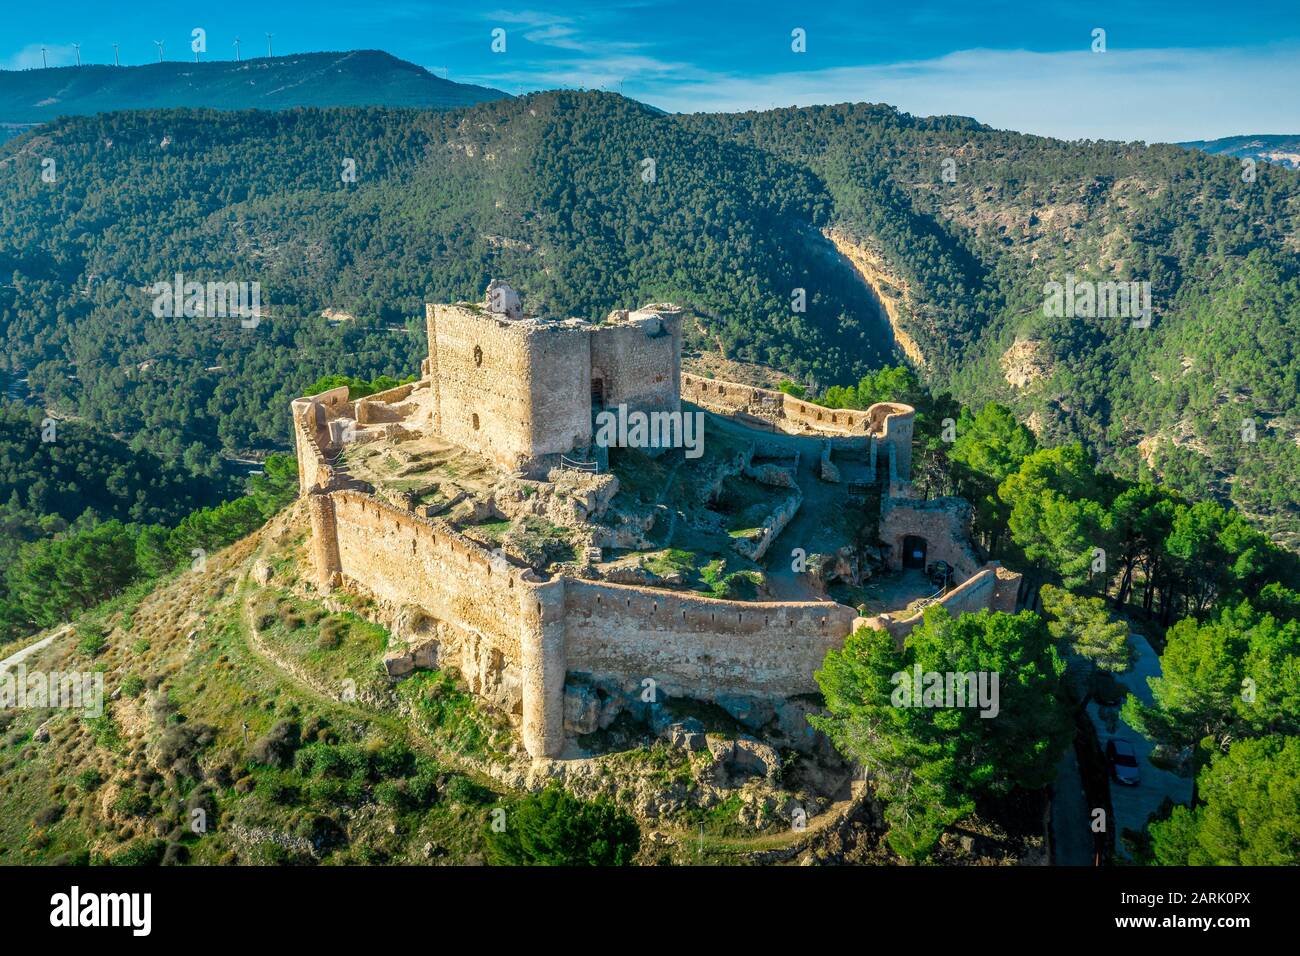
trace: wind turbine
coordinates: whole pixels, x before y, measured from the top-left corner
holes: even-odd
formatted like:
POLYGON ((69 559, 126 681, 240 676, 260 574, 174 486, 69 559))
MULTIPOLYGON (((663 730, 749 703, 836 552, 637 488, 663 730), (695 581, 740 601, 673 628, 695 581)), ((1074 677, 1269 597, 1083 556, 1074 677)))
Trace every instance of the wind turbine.
POLYGON ((266 33, 268 45, 268 58, 271 58, 273 56, 272 51, 272 41, 273 33, 266 33))
POLYGON ((163 62, 163 51, 164 41, 153 41, 158 48, 159 58, 159 63, 163 62))
POLYGON ((73 43, 76 55, 77 66, 80 67, 81 66, 80 53, 80 43, 73 43))
POLYGON ((240 38, 236 37, 234 41, 235 50, 236 54, 236 61, 239 62, 240 60, 240 38))
POLYGON ((120 67, 119 52, 119 44, 117 43, 112 44, 115 54, 115 65, 120 67))
POLYGON ((43 68, 48 68, 48 65, 46 55, 46 47, 42 45, 41 50, 42 56, 43 68))

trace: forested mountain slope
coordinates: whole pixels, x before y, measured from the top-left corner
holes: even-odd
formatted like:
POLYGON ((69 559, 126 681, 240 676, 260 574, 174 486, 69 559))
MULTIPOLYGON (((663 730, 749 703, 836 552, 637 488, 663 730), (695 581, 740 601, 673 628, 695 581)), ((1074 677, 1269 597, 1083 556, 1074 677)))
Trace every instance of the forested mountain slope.
POLYGON ((1152 467, 1168 482, 1193 494, 1229 498, 1272 530, 1294 540, 1300 525, 1297 381, 1300 376, 1300 174, 1261 164, 1252 182, 1243 179, 1240 162, 1168 146, 1095 142, 1072 143, 994 130, 960 117, 914 118, 885 106, 847 105, 687 118, 692 125, 766 150, 817 173, 834 197, 833 223, 844 244, 861 246, 885 265, 898 288, 901 328, 917 343, 933 378, 966 401, 1007 401, 1051 442, 1080 437, 1110 465, 1130 475, 1152 467), (1135 328, 1130 318, 1044 315, 1044 283, 1077 281, 1149 281, 1153 314, 1150 328, 1135 328))

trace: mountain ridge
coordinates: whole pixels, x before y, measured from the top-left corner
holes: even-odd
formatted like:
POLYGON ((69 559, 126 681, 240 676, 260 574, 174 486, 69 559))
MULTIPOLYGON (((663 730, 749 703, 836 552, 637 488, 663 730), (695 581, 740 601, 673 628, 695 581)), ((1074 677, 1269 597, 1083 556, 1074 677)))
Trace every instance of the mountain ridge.
POLYGON ((1300 169, 1300 134, 1250 134, 1205 140, 1185 141, 1174 145, 1195 149, 1215 155, 1225 155, 1243 159, 1249 158, 1294 169, 1300 169))
POLYGON ((64 115, 86 115, 132 109, 155 109, 181 107, 221 109, 285 109, 304 106, 403 106, 449 109, 510 97, 500 90, 446 80, 415 64, 374 49, 254 58, 237 61, 215 60, 192 63, 170 61, 127 67, 94 64, 18 71, 0 71, 0 126, 37 124, 64 115))

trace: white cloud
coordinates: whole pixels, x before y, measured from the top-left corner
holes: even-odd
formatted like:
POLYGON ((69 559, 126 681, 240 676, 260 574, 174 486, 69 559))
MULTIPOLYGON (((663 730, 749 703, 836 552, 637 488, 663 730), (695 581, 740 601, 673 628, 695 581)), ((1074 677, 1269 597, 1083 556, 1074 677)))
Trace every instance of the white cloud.
POLYGON ((1210 138, 1246 132, 1300 132, 1300 99, 1287 93, 1300 85, 1300 49, 1279 46, 1259 49, 1182 49, 1039 53, 1027 51, 964 50, 926 61, 806 71, 791 69, 765 76, 741 77, 723 74, 669 79, 651 74, 636 77, 639 98, 665 109, 679 111, 726 111, 853 101, 885 102, 917 115, 965 114, 992 126, 1065 138, 1141 139, 1150 142, 1210 138))

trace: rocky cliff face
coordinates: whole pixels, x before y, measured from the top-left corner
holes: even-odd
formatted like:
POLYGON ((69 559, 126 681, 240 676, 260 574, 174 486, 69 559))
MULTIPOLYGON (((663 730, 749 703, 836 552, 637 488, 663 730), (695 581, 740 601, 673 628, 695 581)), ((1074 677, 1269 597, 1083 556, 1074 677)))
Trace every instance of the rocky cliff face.
POLYGON ((829 228, 824 234, 834 247, 849 263, 870 291, 879 309, 891 328, 897 345, 910 361, 920 367, 926 367, 926 359, 918 344, 903 326, 911 311, 907 283, 891 272, 883 258, 866 244, 854 239, 842 230, 829 228))

